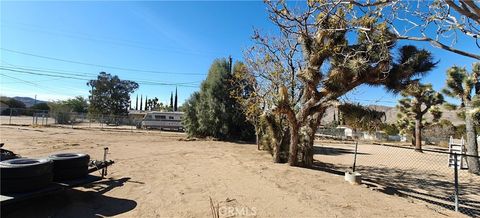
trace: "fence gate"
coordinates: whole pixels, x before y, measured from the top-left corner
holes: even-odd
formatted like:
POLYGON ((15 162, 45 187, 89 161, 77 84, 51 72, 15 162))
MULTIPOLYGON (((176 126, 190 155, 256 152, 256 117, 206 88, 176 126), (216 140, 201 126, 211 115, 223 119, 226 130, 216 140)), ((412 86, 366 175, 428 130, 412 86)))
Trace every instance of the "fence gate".
POLYGON ((454 167, 455 165, 455 157, 457 160, 457 167, 461 169, 468 169, 468 165, 466 159, 466 155, 465 157, 466 152, 465 145, 465 141, 463 137, 460 139, 454 139, 451 135, 449 142, 449 155, 448 166, 450 167, 454 167), (461 155, 454 155, 454 153, 459 154, 463 154, 461 155))

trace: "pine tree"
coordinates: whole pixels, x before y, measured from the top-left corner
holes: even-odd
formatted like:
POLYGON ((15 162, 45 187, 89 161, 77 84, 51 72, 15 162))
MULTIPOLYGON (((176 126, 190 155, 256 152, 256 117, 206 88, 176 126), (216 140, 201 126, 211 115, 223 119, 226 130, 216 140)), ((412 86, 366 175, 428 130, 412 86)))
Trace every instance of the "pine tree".
POLYGON ((235 99, 230 95, 230 91, 233 90, 232 79, 229 62, 225 59, 221 59, 214 61, 209 70, 208 76, 202 83, 200 91, 195 93, 185 102, 184 107, 185 114, 183 122, 189 136, 200 137, 205 137, 209 136, 221 139, 230 139, 253 140, 255 136, 254 133, 254 127, 247 120, 240 106, 235 99))
POLYGON ((142 110, 143 94, 142 96, 141 94, 140 103, 140 110, 142 110))

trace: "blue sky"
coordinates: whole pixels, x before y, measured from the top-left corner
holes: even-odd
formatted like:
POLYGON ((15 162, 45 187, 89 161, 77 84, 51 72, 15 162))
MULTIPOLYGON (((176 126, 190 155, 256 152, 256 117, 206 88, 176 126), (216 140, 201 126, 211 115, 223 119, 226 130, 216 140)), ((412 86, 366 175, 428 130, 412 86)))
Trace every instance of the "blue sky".
MULTIPOLYGON (((37 97, 42 100, 66 99, 79 95, 87 97, 89 88, 86 84, 88 79, 93 79, 98 72, 103 71, 117 75, 121 78, 139 81, 153 81, 156 85, 150 85, 140 82, 140 88, 135 94, 151 97, 157 97, 163 102, 169 101, 171 92, 178 86, 179 102, 183 102, 190 94, 198 89, 200 82, 204 79, 213 60, 231 55, 235 61, 242 59, 242 51, 252 44, 250 38, 254 27, 267 32, 275 29, 268 19, 265 5, 259 1, 237 2, 217 1, 203 2, 19 2, 9 2, 1 1, 0 45, 3 49, 0 53, 1 66, 37 70, 45 75, 33 75, 25 73, 0 70, 1 95, 37 97), (61 74, 67 77, 74 77, 77 79, 49 77, 44 74, 61 74)), ((425 43, 402 42, 398 44, 413 44, 430 50, 440 62, 439 66, 425 78, 424 82, 431 82, 437 90, 444 86, 445 70, 454 64, 470 68, 474 60, 432 47, 425 43)), ((381 88, 360 87, 347 97, 368 104, 395 105, 397 97, 387 93, 381 88)), ((459 47, 480 51, 464 39, 460 38, 459 47)))

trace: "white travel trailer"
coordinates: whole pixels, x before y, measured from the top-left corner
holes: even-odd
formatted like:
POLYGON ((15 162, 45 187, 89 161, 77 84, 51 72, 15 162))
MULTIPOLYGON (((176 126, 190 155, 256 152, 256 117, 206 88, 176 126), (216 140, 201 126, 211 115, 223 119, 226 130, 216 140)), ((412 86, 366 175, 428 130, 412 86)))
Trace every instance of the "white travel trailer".
POLYGON ((140 124, 140 127, 144 129, 150 129, 173 130, 182 131, 184 130, 183 126, 181 122, 183 116, 183 112, 147 112, 142 120, 140 124))

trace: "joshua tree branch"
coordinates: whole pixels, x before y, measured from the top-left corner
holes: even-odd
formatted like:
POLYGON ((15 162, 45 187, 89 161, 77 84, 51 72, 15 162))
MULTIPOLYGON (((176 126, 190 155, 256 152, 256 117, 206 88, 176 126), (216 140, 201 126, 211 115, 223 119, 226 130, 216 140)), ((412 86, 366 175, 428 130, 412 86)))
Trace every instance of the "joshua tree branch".
POLYGON ((457 49, 451 46, 446 45, 438 41, 428 37, 419 37, 405 36, 401 36, 397 35, 397 39, 409 40, 418 41, 423 41, 430 42, 433 46, 459 54, 465 56, 479 60, 480 60, 480 55, 472 53, 467 52, 462 50, 457 49))

